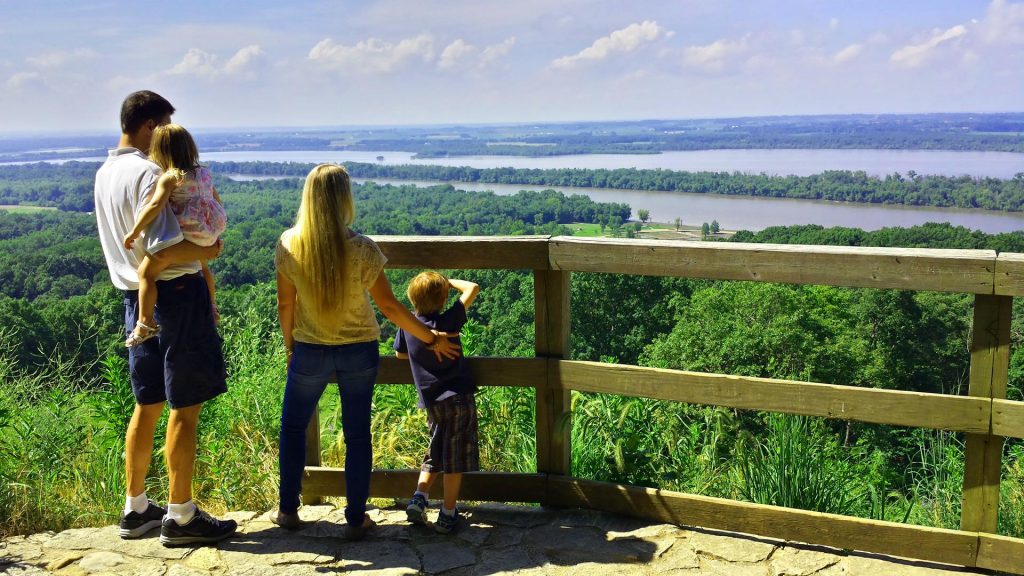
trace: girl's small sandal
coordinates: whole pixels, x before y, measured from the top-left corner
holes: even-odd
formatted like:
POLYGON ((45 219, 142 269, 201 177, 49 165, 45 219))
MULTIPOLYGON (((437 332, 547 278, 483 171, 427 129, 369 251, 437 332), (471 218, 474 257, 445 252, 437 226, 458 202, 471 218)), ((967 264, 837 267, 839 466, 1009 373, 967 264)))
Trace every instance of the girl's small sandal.
POLYGON ((135 328, 129 335, 125 341, 125 348, 131 348, 140 344, 158 335, 161 329, 159 325, 152 327, 147 325, 140 321, 137 321, 135 328))

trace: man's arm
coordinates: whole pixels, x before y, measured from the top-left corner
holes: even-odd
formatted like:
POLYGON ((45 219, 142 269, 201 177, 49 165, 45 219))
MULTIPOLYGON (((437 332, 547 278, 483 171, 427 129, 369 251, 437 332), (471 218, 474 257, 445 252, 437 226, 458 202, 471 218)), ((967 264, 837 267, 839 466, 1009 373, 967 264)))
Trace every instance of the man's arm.
POLYGON ((468 309, 474 301, 480 290, 480 286, 473 282, 455 279, 449 279, 449 283, 452 287, 454 289, 461 292, 460 299, 465 309, 468 309))

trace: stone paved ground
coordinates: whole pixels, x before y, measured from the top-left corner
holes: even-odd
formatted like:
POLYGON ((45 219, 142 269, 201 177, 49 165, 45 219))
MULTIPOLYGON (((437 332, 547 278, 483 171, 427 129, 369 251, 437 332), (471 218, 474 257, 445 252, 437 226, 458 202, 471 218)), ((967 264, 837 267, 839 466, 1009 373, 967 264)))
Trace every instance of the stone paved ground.
POLYGON ((586 576, 616 575, 827 576, 949 576, 953 574, 984 574, 956 568, 854 554, 763 539, 688 529, 591 511, 553 510, 501 505, 482 505, 471 509, 456 535, 439 536, 429 527, 409 526, 402 509, 371 510, 379 527, 363 542, 347 542, 342 539, 343 515, 331 506, 312 506, 302 509, 302 519, 315 521, 298 532, 287 532, 268 522, 268 514, 241 512, 228 515, 240 522, 239 534, 216 547, 167 549, 159 544, 156 530, 140 540, 122 541, 115 526, 79 529, 0 540, 0 574, 24 576, 38 574, 146 576, 256 576, 267 575, 304 576, 349 572, 361 576, 420 574, 460 576, 502 574, 586 576))

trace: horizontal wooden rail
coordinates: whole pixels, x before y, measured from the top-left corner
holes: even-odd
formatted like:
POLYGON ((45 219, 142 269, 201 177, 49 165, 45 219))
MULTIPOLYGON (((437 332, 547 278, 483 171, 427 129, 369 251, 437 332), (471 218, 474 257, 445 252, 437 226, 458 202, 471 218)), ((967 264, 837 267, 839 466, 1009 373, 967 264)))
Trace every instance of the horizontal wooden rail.
POLYGON ((1014 253, 1003 253, 998 255, 995 264, 995 294, 1000 295, 1015 296, 1024 295, 1024 254, 1014 253))
POLYGON ((443 236, 371 236, 388 259, 387 268, 489 269, 548 269, 548 236, 509 236, 505 237, 443 236))
POLYGON ((550 369, 557 371, 560 387, 578 391, 605 393, 744 409, 769 411, 893 425, 952 430, 988 434, 990 401, 986 399, 822 384, 783 380, 712 374, 579 361, 560 361, 552 364, 550 369))
MULTIPOLYGON (((556 270, 612 273, 841 286, 993 294, 996 252, 989 250, 954 250, 848 247, 650 240, 621 241, 596 238, 555 237, 550 240, 549 255, 551 268, 556 270)), ((1024 271, 1018 270, 1010 277, 1024 279, 1024 271)))
MULTIPOLYGON (((465 500, 538 503, 542 501, 546 490, 547 475, 530 473, 471 472, 464 475, 460 498, 465 500)), ((370 496, 381 498, 408 498, 416 488, 419 471, 414 469, 401 470, 374 470, 371 475, 370 496)), ((303 496, 344 496, 346 487, 343 469, 316 467, 306 467, 303 488, 303 496)), ((438 496, 443 489, 439 481, 434 488, 434 494, 438 496)))
MULTIPOLYGON (((460 497, 466 500, 534 503, 546 501, 553 505, 581 507, 676 524, 731 531, 805 543, 1016 573, 1024 573, 1024 540, 989 534, 933 528, 764 505, 655 489, 578 479, 566 476, 531 473, 475 472, 465 474, 460 497)), ((369 496, 381 498, 405 498, 414 490, 419 470, 373 470, 369 496)), ((344 496, 346 492, 344 469, 307 467, 303 484, 303 497, 344 496)))
MULTIPOLYGON (((977 533, 940 529, 864 519, 651 489, 562 477, 552 476, 548 479, 549 500, 568 506, 578 506, 677 524, 748 533, 774 538, 927 560, 974 567, 978 557, 979 538, 977 533)), ((999 555, 1008 547, 993 551, 999 555)), ((1022 543, 1011 539, 1011 545, 1022 543)))
POLYGON ((1016 574, 1024 574, 1024 540, 986 533, 980 533, 979 538, 980 543, 976 567, 1016 574))
POLYGON ((992 434, 995 436, 1019 438, 1024 438, 1024 402, 997 399, 993 401, 993 409, 992 434))
MULTIPOLYGON (((534 387, 543 384, 546 377, 547 360, 540 358, 511 358, 467 357, 467 363, 477 386, 534 387)), ((381 384, 411 384, 413 381, 408 360, 400 360, 394 357, 381 357, 376 383, 381 384)))
MULTIPOLYGON (((981 434, 990 433, 990 408, 992 409, 991 432, 998 436, 1024 438, 1024 402, 937 394, 866 388, 784 380, 692 372, 592 362, 537 358, 505 358, 473 357, 467 359, 475 380, 479 386, 532 387, 544 386, 548 375, 559 389, 630 396, 751 410, 759 410, 891 425, 948 430, 981 434)), ((377 384, 411 384, 412 378, 408 361, 382 356, 377 384)))

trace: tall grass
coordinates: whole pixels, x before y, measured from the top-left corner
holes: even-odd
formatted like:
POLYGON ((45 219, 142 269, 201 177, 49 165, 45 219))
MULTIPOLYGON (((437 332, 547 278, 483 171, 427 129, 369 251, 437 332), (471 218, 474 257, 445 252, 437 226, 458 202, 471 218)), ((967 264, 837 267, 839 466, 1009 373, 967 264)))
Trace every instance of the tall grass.
MULTIPOLYGON (((843 446, 840 435, 821 420, 738 412, 728 409, 608 395, 573 393, 572 462, 575 476, 711 495, 952 528, 958 527, 964 455, 962 443, 954 433, 928 432, 920 434, 918 456, 903 470, 891 470, 891 460, 871 446, 843 446)), ((18 340, 8 329, 0 331, 0 536, 115 522, 124 497, 124 431, 133 405, 124 358, 113 355, 87 370, 56 357, 30 371, 15 364, 18 340)), ((274 318, 265 315, 274 294, 259 286, 232 303, 226 301, 223 329, 229 374, 229 392, 203 408, 195 486, 198 502, 215 512, 240 509, 263 510, 274 507, 277 497, 277 438, 285 375, 285 356, 274 318)), ((483 469, 528 472, 535 470, 535 397, 529 388, 485 388, 478 393, 483 469)), ((424 412, 415 408, 415 389, 407 385, 376 387, 372 427, 377 468, 418 468, 427 444, 424 412)), ((1010 536, 1024 537, 1024 447, 1019 442, 1007 445, 1001 497, 1000 532, 1010 536)), ((338 466, 344 459, 336 391, 330 386, 321 405, 323 461, 338 466)), ((156 500, 166 500, 166 471, 162 460, 163 428, 160 424, 147 490, 156 500)), ((463 334, 467 353, 486 329, 471 324, 463 334)))
POLYGON ((743 496, 752 502, 840 514, 852 514, 856 502, 864 492, 864 486, 860 484, 836 437, 826 430, 821 422, 808 417, 771 414, 767 416, 767 435, 762 439, 747 438, 741 445, 736 471, 740 474, 739 483, 743 496))

